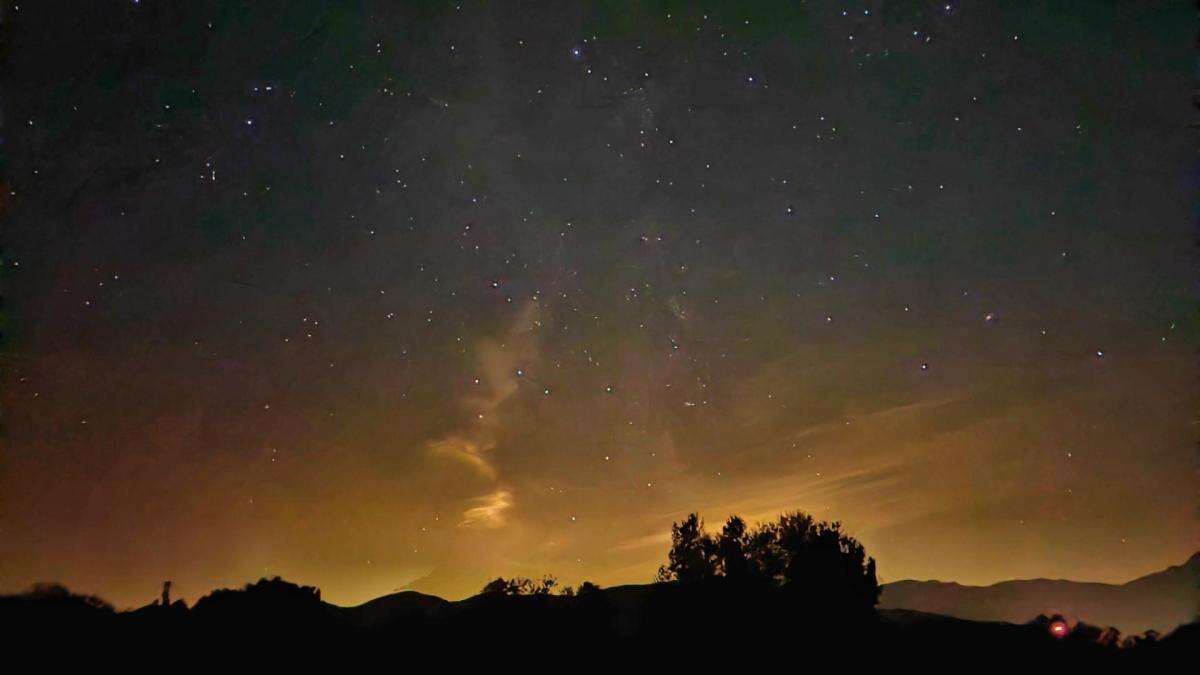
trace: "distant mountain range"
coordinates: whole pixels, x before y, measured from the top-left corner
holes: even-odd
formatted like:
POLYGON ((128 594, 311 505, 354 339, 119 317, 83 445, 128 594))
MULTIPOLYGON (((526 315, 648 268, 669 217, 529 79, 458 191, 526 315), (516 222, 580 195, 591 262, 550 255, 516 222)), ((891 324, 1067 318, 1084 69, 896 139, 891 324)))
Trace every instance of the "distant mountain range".
POLYGON ((1026 622, 1040 614, 1058 614, 1095 625, 1116 627, 1126 634, 1138 633, 1152 629, 1164 634, 1181 624, 1195 621, 1200 613, 1200 551, 1180 565, 1147 575, 1124 584, 1111 584, 1043 579, 1005 581, 988 586, 968 586, 950 582, 905 580, 884 585, 880 605, 884 609, 904 609, 981 621, 1026 622))
MULTIPOLYGON (((1066 580, 1035 579, 1006 581, 988 586, 971 586, 950 582, 905 580, 884 585, 879 606, 884 617, 893 621, 909 622, 916 616, 927 622, 939 615, 974 621, 1023 624, 1040 615, 1060 614, 1070 619, 1103 627, 1113 626, 1125 634, 1138 634, 1152 629, 1166 635, 1180 625, 1196 621, 1200 613, 1200 555, 1200 551, 1183 563, 1120 585, 1066 580)), ((482 602, 483 595, 453 602, 414 591, 404 591, 378 598, 356 607, 335 608, 352 623, 363 626, 379 625, 418 615, 441 618, 451 617, 482 602)), ((605 589, 605 594, 620 616, 634 617, 653 585, 629 585, 605 589)))
MULTIPOLYGON (((445 599, 411 590, 406 590, 376 598, 358 606, 344 607, 328 604, 329 608, 352 625, 360 627, 373 627, 401 622, 415 618, 425 618, 440 621, 449 621, 487 605, 491 599, 482 594, 455 601, 445 599)), ((647 599, 654 591, 655 584, 633 584, 606 588, 602 592, 607 606, 613 610, 615 622, 619 630, 625 633, 632 632, 638 622, 637 617, 647 599)), ((544 599, 552 605, 570 604, 570 598, 553 595, 544 599)))

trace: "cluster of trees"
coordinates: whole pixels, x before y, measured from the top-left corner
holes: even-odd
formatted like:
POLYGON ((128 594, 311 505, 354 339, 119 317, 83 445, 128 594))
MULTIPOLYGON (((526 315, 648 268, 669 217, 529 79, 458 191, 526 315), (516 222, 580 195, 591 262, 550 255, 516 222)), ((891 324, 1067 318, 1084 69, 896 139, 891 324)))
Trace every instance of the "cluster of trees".
POLYGON ((841 606, 848 610, 873 608, 878 602, 880 591, 874 559, 867 556, 862 545, 842 530, 840 523, 819 521, 802 512, 793 512, 751 528, 738 516, 731 516, 717 535, 706 533, 702 519, 693 512, 682 522, 673 524, 668 562, 659 569, 656 582, 692 582, 719 577, 733 581, 777 585, 805 594, 811 600, 841 606))
POLYGON ((308 622, 315 624, 325 619, 327 608, 321 600, 320 590, 313 586, 305 586, 286 581, 277 576, 272 578, 263 578, 240 589, 218 589, 199 599, 190 611, 200 619, 213 619, 221 622, 238 621, 250 623, 266 620, 286 625, 308 622))
POLYGON ((1150 629, 1140 634, 1122 636, 1120 630, 1111 626, 1104 628, 1083 622, 1076 623, 1072 626, 1068 620, 1059 613, 1052 616, 1040 615, 1031 621, 1030 625, 1036 626, 1058 638, 1095 644, 1107 648, 1133 649, 1137 647, 1156 644, 1162 638, 1158 631, 1150 629), (1055 630, 1055 626, 1063 626, 1061 630, 1055 630))
MULTIPOLYGON (((874 559, 867 556, 862 545, 843 531, 839 522, 816 521, 811 515, 798 511, 781 515, 777 520, 750 527, 739 516, 731 516, 718 534, 707 533, 700 515, 693 513, 672 527, 668 562, 659 568, 655 581, 691 583, 714 579, 763 587, 779 587, 801 595, 811 605, 846 612, 871 611, 877 603, 881 592, 874 559)), ((570 596, 585 595, 601 590, 596 584, 585 581, 577 589, 567 586, 559 589, 556 577, 548 575, 538 580, 522 577, 496 578, 484 586, 482 594, 497 596, 570 596)))
MULTIPOLYGON (((537 581, 523 577, 515 577, 507 579, 499 577, 486 584, 482 590, 482 594, 513 596, 546 596, 554 594, 554 590, 558 583, 556 577, 548 575, 537 581)), ((599 591, 600 586, 589 581, 583 581, 577 589, 570 586, 563 587, 558 591, 559 595, 567 596, 586 595, 599 591)))

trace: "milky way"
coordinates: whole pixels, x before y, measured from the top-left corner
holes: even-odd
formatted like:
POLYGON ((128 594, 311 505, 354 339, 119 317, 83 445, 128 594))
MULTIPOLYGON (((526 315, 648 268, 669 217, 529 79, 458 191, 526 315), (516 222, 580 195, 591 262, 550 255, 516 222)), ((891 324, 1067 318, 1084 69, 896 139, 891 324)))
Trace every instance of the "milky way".
POLYGON ((876 556, 884 582, 915 576, 973 583, 1037 576, 1119 581, 1184 560, 1198 541, 1196 443, 1195 170, 1193 12, 1182 3, 967 3, 482 3, 134 2, 6 4, 3 14, 3 452, 0 456, 0 590, 52 579, 131 607, 151 600, 165 578, 186 598, 272 574, 319 587, 332 602, 353 603, 405 587, 461 598, 494 576, 556 574, 564 582, 648 582, 664 557, 670 524, 694 509, 714 524, 733 512, 755 521, 795 508, 840 521, 876 556))

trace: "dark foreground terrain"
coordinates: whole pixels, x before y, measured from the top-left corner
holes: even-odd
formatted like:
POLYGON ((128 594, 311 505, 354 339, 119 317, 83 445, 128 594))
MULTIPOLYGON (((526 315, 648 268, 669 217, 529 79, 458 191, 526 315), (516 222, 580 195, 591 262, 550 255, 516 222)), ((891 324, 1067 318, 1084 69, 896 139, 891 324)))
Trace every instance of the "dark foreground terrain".
MULTIPOLYGON (((1187 624, 1166 635, 1122 639, 1118 633, 1081 623, 1056 625, 1057 618, 1041 616, 1025 624, 972 621, 908 610, 853 612, 815 605, 787 589, 716 578, 692 583, 676 582, 586 590, 573 595, 485 593, 457 602, 409 591, 382 597, 356 607, 340 607, 321 601, 319 589, 266 579, 237 590, 216 590, 189 607, 182 601, 152 604, 133 611, 115 611, 98 598, 71 594, 57 586, 0 598, 0 620, 6 641, 16 649, 52 642, 73 647, 94 644, 129 653, 169 650, 192 655, 255 654, 286 658, 396 650, 449 657, 516 656, 561 649, 594 654, 599 658, 649 652, 662 657, 685 659, 735 657, 741 660, 805 663, 835 659, 858 663, 910 659, 979 663, 984 659, 1011 662, 1142 666, 1149 662, 1170 663, 1200 655, 1200 623, 1187 624)), ((59 655, 40 647, 42 653, 57 658, 70 656, 70 649, 59 655)))

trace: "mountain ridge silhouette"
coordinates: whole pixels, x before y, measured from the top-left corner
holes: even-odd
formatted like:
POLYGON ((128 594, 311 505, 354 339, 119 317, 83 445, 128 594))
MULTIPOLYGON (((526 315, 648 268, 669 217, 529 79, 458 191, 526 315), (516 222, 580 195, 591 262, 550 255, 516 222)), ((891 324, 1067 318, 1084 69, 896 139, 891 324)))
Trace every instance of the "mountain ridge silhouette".
MULTIPOLYGON (((1074 621, 1118 628, 1124 634, 1138 634, 1150 629, 1166 635, 1177 627, 1195 621, 1200 611, 1200 551, 1183 563, 1146 574, 1121 584, 1042 578, 1004 580, 984 587, 937 580, 903 580, 885 584, 879 607, 881 618, 898 622, 955 620, 1002 624, 1023 624, 1040 615, 1060 614, 1074 621)), ((354 606, 329 605, 357 625, 373 625, 417 612, 444 619, 484 601, 483 593, 453 601, 407 588, 354 606)), ((604 588, 605 598, 619 612, 632 616, 656 584, 627 584, 604 588)))
POLYGON ((883 584, 879 609, 906 609, 978 621, 1020 622, 1038 614, 1060 613, 1064 616, 1098 625, 1116 627, 1124 633, 1139 633, 1149 630, 1166 633, 1178 626, 1195 620, 1200 611, 1200 552, 1196 552, 1183 563, 1141 576, 1121 584, 1042 578, 1007 580, 988 585, 970 585, 938 580, 904 580, 883 584))
MULTIPOLYGON (((1016 622, 973 620, 909 609, 873 609, 867 613, 817 601, 805 589, 717 577, 690 581, 662 581, 602 588, 589 584, 584 592, 554 594, 547 592, 501 592, 490 590, 455 602, 408 589, 345 608, 322 600, 318 588, 266 577, 239 589, 216 589, 189 608, 183 601, 157 601, 137 609, 120 611, 95 596, 73 594, 60 585, 45 585, 20 595, 0 596, 0 626, 15 644, 55 643, 103 646, 107 649, 188 649, 209 655, 251 653, 308 660, 321 653, 370 653, 402 646, 449 654, 465 642, 498 654, 531 640, 548 648, 596 648, 613 655, 633 654, 648 648, 671 654, 677 645, 739 640, 811 645, 836 652, 858 651, 869 657, 963 660, 984 653, 1018 662, 1060 663, 1077 666, 1166 662, 1195 652, 1200 643, 1200 623, 1186 624, 1164 635, 1125 636, 1093 624, 1044 613, 1016 622)), ((770 649, 757 655, 766 660, 785 656, 770 649)))

